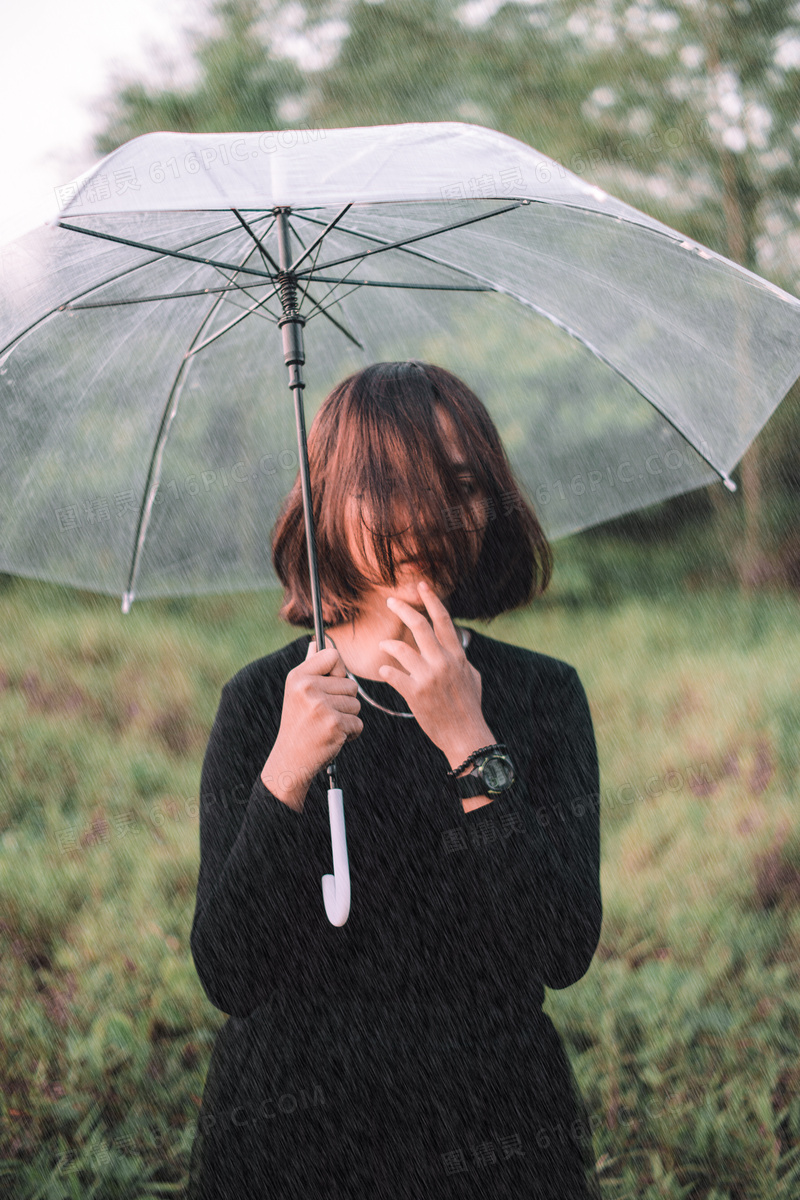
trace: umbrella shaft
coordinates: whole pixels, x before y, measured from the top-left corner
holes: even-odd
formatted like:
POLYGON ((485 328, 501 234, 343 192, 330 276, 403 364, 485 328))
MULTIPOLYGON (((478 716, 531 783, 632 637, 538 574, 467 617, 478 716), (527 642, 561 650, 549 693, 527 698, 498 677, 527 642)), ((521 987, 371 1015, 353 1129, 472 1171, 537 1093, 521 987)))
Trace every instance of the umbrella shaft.
POLYGON ((311 495, 303 401, 303 384, 300 364, 291 364, 289 368, 289 385, 294 397, 305 527, 306 534, 315 632, 318 650, 324 649, 324 631, 321 610, 321 596, 319 584, 315 532, 313 522, 313 508, 311 495))
POLYGON ((281 330, 285 363, 290 369, 290 388, 304 386, 298 368, 305 362, 302 329, 304 322, 303 318, 290 315, 283 317, 279 323, 281 330), (297 383, 293 381, 292 368, 296 368, 298 372, 297 383))
MULTIPOLYGON (((278 323, 281 329, 285 362, 289 373, 289 386, 293 393, 295 410, 305 530, 307 542, 309 573, 317 650, 325 649, 313 514, 303 400, 304 383, 302 369, 305 360, 302 331, 305 321, 297 311, 296 277, 287 272, 292 260, 289 241, 288 210, 276 207, 275 213, 279 247, 279 267, 278 285, 283 315, 278 323)), ((328 764, 329 788, 337 787, 335 759, 328 764)))

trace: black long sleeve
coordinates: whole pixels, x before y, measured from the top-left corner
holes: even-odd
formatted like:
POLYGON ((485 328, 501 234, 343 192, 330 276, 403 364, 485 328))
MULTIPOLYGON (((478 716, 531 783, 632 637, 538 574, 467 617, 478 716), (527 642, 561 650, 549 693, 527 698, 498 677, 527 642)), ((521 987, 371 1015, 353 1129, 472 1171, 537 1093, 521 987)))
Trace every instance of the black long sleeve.
POLYGON ((502 902, 505 919, 512 924, 521 942, 527 938, 544 985, 552 989, 563 989, 577 982, 587 972, 599 942, 602 920, 600 877, 599 765, 591 715, 585 691, 575 669, 565 663, 561 684, 550 693, 531 697, 530 711, 537 716, 528 729, 528 745, 517 744, 518 730, 492 729, 509 747, 513 761, 528 764, 511 788, 487 805, 462 816, 474 845, 483 839, 483 852, 472 855, 477 878, 492 888, 496 903, 502 902))
MULTIPOLYGON (((325 781, 317 775, 301 814, 279 801, 259 777, 278 732, 286 672, 304 657, 305 638, 250 666, 225 685, 202 765, 200 813, 200 868, 190 944, 197 972, 209 1000, 224 1012, 245 1018, 278 988, 315 990, 319 980, 361 988, 365 959, 377 964, 378 944, 392 949, 389 970, 411 946, 447 939, 464 978, 470 973, 470 954, 491 954, 508 969, 552 988, 566 988, 585 975, 598 944, 602 919, 599 871, 599 771, 592 721, 584 689, 572 665, 480 636, 473 651, 484 678, 484 714, 496 737, 507 744, 519 776, 510 791, 466 814, 444 785, 446 759, 417 728, 377 714, 372 744, 367 733, 340 754, 352 885, 351 915, 344 927, 331 927, 324 910, 320 876, 331 869, 325 781), (432 799, 410 826, 399 808, 407 774, 410 791, 432 799), (417 775, 410 775, 412 754, 397 760, 398 736, 421 752, 417 775), (376 805, 376 790, 389 790, 384 815, 376 805), (441 851, 448 838, 462 838, 454 854, 441 851), (396 896, 409 896, 410 911, 397 904, 396 896), (431 855, 431 844, 439 840, 438 858, 431 855)), ((392 689, 372 682, 372 690, 385 698, 392 689)))
POLYGON ((555 989, 566 988, 579 980, 588 970, 601 936, 602 910, 600 879, 600 795, 598 755, 586 693, 575 669, 571 667, 544 731, 539 752, 534 755, 530 780, 528 824, 533 826, 534 855, 543 883, 540 933, 543 941, 543 979, 546 986, 555 989))
POLYGON ((201 775, 200 824, 201 855, 196 908, 189 942, 197 971, 209 1000, 224 1012, 245 1017, 280 984, 293 962, 298 926, 307 932, 319 925, 319 897, 310 895, 310 867, 302 858, 302 824, 306 817, 275 797, 262 782, 260 773, 277 736, 282 693, 260 712, 244 688, 237 694, 231 681, 223 687, 219 708, 211 731, 201 775))

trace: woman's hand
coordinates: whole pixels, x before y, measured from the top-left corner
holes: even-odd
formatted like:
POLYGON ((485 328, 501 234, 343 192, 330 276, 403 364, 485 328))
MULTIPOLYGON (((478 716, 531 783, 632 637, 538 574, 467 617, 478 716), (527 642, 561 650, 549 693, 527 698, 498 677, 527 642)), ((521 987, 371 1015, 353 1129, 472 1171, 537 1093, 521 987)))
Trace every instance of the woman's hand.
POLYGON ((306 660, 287 673, 279 731, 274 745, 262 772, 263 783, 280 799, 301 810, 312 778, 320 769, 337 756, 345 742, 355 740, 363 730, 363 723, 358 715, 361 706, 357 696, 357 683, 348 678, 339 651, 331 645, 317 653, 316 640, 311 639, 306 660))
POLYGON ((404 601, 390 597, 387 602, 392 611, 408 625, 417 643, 418 651, 401 640, 389 639, 379 642, 380 647, 398 661, 405 670, 389 666, 380 667, 380 674, 406 701, 423 731, 444 752, 452 769, 477 749, 495 742, 481 709, 482 680, 479 672, 467 659, 458 634, 445 606, 430 586, 420 581, 418 590, 430 616, 431 622, 404 601))

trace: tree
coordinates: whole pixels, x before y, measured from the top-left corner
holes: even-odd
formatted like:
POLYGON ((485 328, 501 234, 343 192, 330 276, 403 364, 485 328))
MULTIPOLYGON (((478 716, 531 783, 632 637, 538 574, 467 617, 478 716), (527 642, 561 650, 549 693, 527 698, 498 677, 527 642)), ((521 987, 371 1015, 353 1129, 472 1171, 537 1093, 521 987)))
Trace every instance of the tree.
POLYGON ((347 21, 347 32, 336 60, 311 83, 310 110, 312 122, 328 126, 454 120, 483 124, 526 141, 555 159, 571 154, 584 144, 590 128, 579 111, 585 90, 584 65, 576 62, 570 46, 559 31, 558 6, 550 2, 532 10, 528 4, 501 4, 491 19, 477 24, 467 19, 469 7, 458 0, 353 0, 335 8, 347 21))
POLYGON ((211 132, 241 131, 284 128, 280 105, 303 90, 303 76, 293 62, 272 52, 269 34, 275 30, 284 4, 254 0, 221 0, 211 9, 219 30, 196 36, 193 56, 197 83, 183 88, 147 87, 139 81, 118 82, 105 119, 105 128, 95 138, 96 149, 104 155, 135 136, 154 131, 211 132))
MULTIPOLYGON (((665 208, 683 209, 681 227, 697 239, 752 270, 774 275, 777 265, 774 245, 763 233, 778 221, 795 227, 800 178, 797 155, 800 115, 800 15, 794 0, 608 0, 595 6, 568 0, 566 28, 593 84, 583 106, 600 136, 605 169, 615 176, 620 166, 635 167, 628 174, 628 190, 645 192, 654 179, 660 180, 665 208)), ((741 587, 752 588, 773 570, 765 552, 764 461, 770 439, 760 435, 746 452, 740 465, 744 533, 733 557, 741 587)), ((729 504, 716 485, 709 490, 727 537, 729 504)), ((798 267, 784 262, 785 276, 798 267)), ((792 277, 779 280, 791 288, 792 277)))

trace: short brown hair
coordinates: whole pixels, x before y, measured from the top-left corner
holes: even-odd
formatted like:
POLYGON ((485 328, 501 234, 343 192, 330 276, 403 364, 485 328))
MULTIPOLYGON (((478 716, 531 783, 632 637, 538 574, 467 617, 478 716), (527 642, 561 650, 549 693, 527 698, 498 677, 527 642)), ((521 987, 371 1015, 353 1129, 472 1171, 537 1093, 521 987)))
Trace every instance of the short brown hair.
MULTIPOLYGON (((450 591, 446 604, 451 618, 490 620, 543 594, 552 576, 553 554, 531 504, 520 492, 495 425, 484 405, 464 382, 442 367, 411 361, 374 364, 345 379, 325 398, 306 437, 324 624, 347 624, 358 616, 360 598, 376 584, 396 586, 396 561, 413 559, 430 579, 445 582, 450 591), (436 416, 438 407, 449 414, 469 467, 487 502, 487 521, 477 562, 472 534, 452 516, 465 501, 458 469, 452 465, 436 416), (371 539, 381 578, 365 576, 352 560, 347 534, 347 511, 353 499, 361 500, 371 516, 373 528, 368 527, 362 512, 354 534, 363 551, 365 527, 371 539), (425 535, 417 547, 408 543, 415 535, 405 515, 413 511, 425 535)), ((283 504, 272 534, 272 561, 286 593, 279 617, 291 625, 314 627, 300 478, 299 474, 283 504)))

